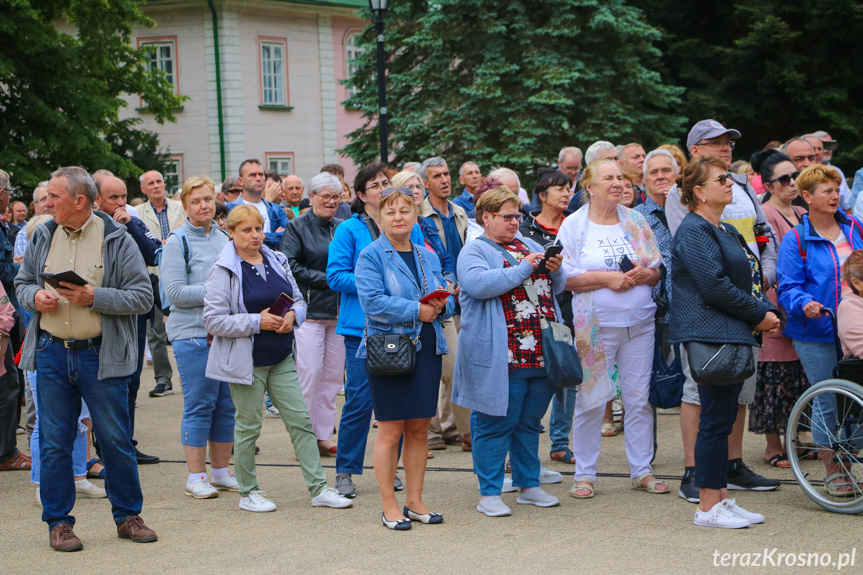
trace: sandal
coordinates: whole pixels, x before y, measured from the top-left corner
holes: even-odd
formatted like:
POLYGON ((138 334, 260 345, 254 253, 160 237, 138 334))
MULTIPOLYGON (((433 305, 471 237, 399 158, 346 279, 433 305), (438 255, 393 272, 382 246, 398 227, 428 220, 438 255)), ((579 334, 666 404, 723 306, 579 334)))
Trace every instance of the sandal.
POLYGON ((643 490, 653 494, 666 494, 671 492, 666 481, 654 479, 653 481, 649 481, 646 486, 642 484, 645 479, 649 477, 653 477, 653 473, 647 472, 636 478, 631 478, 631 485, 633 490, 643 490), (662 490, 657 488, 657 486, 666 486, 667 489, 662 490))
POLYGON ((105 469, 103 465, 102 469, 97 473, 91 471, 92 467, 97 464, 101 465, 101 461, 97 458, 93 458, 87 462, 87 472, 86 477, 89 479, 105 479, 105 469))
POLYGON ((818 457, 817 451, 813 449, 809 448, 797 448, 796 453, 797 451, 797 456, 799 460, 816 460, 818 457))
POLYGON ((845 472, 840 471, 825 477, 824 484, 828 494, 837 497, 846 497, 853 496, 857 488, 851 480, 851 477, 845 472), (838 479, 849 479, 848 483, 836 483, 838 479))
POLYGON ((788 458, 787 454, 782 453, 780 454, 776 454, 769 458, 767 462, 770 466, 785 469, 790 468, 790 462, 788 458))
POLYGON ((618 435, 618 431, 613 423, 602 423, 601 433, 603 437, 613 437, 618 435))
POLYGON ((554 461, 565 462, 563 463, 574 464, 575 462, 575 458, 573 452, 568 447, 563 450, 554 451, 550 452, 550 459, 554 461))
POLYGON ((570 491, 570 496, 579 499, 586 499, 593 498, 595 494, 595 483, 589 479, 585 478, 581 478, 576 481, 570 491), (588 491, 588 495, 580 495, 575 493, 579 491, 588 491))

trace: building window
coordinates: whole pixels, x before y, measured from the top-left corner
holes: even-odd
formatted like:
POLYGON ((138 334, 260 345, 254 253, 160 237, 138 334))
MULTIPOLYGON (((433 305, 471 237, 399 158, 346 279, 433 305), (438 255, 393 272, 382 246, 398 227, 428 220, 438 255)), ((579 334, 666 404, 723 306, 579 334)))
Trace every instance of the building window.
MULTIPOLYGON (((345 58, 347 70, 346 79, 353 79, 359 67, 359 59, 365 50, 359 44, 360 32, 351 32, 347 37, 345 44, 346 50, 345 58)), ((348 91, 349 97, 355 97, 360 91, 352 86, 348 91)))
POLYGON ((261 38, 259 42, 260 46, 261 96, 261 103, 265 106, 288 106, 287 87, 287 45, 285 40, 261 38))
POLYGON ((149 48, 147 67, 151 70, 160 70, 164 72, 169 82, 174 85, 176 91, 179 95, 179 85, 177 69, 177 40, 175 36, 170 38, 155 38, 139 39, 139 47, 144 47, 149 48))
POLYGON ((172 194, 181 188, 183 181, 183 154, 176 154, 168 157, 165 161, 165 165, 163 173, 163 177, 167 193, 172 194))
POLYGON ((294 157, 293 153, 287 152, 285 153, 269 153, 265 154, 267 169, 276 171, 281 175, 294 175, 294 157))

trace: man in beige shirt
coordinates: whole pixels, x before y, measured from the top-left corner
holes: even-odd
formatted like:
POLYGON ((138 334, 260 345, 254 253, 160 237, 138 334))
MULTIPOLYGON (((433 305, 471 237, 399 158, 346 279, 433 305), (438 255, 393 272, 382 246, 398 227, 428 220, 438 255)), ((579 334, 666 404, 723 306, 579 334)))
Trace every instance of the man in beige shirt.
POLYGON ((149 310, 153 302, 152 288, 142 255, 124 226, 100 212, 92 212, 97 190, 92 178, 83 168, 71 167, 56 170, 49 181, 46 208, 55 217, 35 228, 15 282, 19 303, 34 314, 22 348, 21 369, 38 371, 39 389, 37 396, 41 450, 43 521, 49 524, 51 547, 58 551, 78 551, 84 546, 73 531, 75 495, 71 454, 83 397, 88 405, 105 466, 110 470, 105 481, 118 536, 137 542, 157 541, 157 536, 140 518, 143 500, 131 436, 128 403, 129 378, 137 366, 136 316, 149 310), (46 287, 45 274, 74 272, 87 283, 61 282, 55 288, 46 287))

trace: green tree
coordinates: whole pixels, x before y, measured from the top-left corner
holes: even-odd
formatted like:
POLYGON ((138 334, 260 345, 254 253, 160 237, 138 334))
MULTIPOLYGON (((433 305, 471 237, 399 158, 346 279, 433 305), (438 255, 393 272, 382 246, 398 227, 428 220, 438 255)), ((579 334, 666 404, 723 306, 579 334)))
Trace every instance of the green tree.
POLYGON ((686 87, 686 92, 681 110, 690 123, 710 117, 741 130, 743 136, 734 155, 744 160, 772 140, 784 141, 792 136, 823 129, 840 141, 840 149, 834 160, 847 171, 858 169, 863 162, 863 60, 857 56, 863 52, 863 5, 857 0, 737 0, 733 2, 689 2, 682 0, 629 0, 642 7, 649 22, 663 32, 660 47, 665 55, 663 75, 667 82, 686 87))
POLYGON ((12 173, 15 186, 32 187, 60 165, 80 165, 91 169, 106 168, 127 179, 140 173, 142 162, 157 163, 161 160, 154 134, 134 129, 137 120, 119 120, 119 111, 125 104, 120 94, 141 94, 158 122, 174 121, 172 111, 183 101, 161 71, 153 72, 147 68, 148 52, 131 47, 130 36, 134 25, 154 26, 153 22, 141 13, 135 0, 0 0, 0 125, 0 167, 12 173), (63 30, 74 30, 73 36, 63 30))
MULTIPOLYGON (((684 121, 676 112, 682 90, 662 82, 657 70, 660 53, 655 47, 660 33, 646 24, 640 12, 620 0, 437 0, 407 0, 391 3, 387 18, 386 46, 388 53, 387 103, 392 158, 394 165, 439 154, 455 165, 470 158, 486 168, 495 163, 528 173, 554 161, 562 145, 587 145, 600 138, 616 142, 641 141, 648 146, 679 137, 684 121)), ((368 27, 360 40, 365 49, 351 85, 360 91, 346 105, 364 111, 365 125, 349 135, 350 143, 342 150, 360 165, 379 157, 377 114, 376 59, 374 31, 368 27)))

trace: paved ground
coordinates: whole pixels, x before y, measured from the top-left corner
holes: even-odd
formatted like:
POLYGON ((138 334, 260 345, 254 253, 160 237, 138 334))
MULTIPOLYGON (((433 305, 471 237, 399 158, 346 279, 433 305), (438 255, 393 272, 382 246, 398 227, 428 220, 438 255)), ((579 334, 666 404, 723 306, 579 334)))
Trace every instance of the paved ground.
MULTIPOLYGON (((426 503, 446 516, 442 526, 415 526, 411 532, 396 533, 380 526, 380 501, 371 469, 355 479, 360 490, 352 510, 312 509, 288 435, 279 419, 265 419, 258 465, 259 482, 279 507, 273 514, 252 514, 239 510, 237 494, 223 494, 219 499, 198 501, 183 496, 186 469, 179 440, 182 394, 150 399, 145 392, 153 387, 152 370, 146 368, 137 417, 140 448, 163 458, 163 463, 139 468, 146 501, 142 515, 161 537, 156 544, 136 544, 116 538, 108 500, 79 500, 74 511, 85 550, 70 555, 52 552, 27 472, 0 473, 0 574, 65 573, 192 573, 201 574, 240 573, 586 573, 711 573, 716 571, 782 573, 833 573, 837 568, 769 566, 783 553, 854 553, 855 564, 842 572, 863 573, 863 522, 860 517, 827 513, 811 502, 793 482, 791 471, 772 469, 761 461, 762 439, 747 433, 744 458, 761 474, 787 480, 777 492, 737 494, 742 506, 767 515, 767 523, 740 531, 697 528, 692 525, 694 506, 673 495, 650 495, 630 489, 622 436, 604 439, 600 467, 596 498, 578 501, 569 497, 573 466, 548 461, 548 434, 541 436, 540 455, 545 465, 566 474, 563 483, 546 487, 563 502, 559 508, 543 509, 515 504, 516 493, 503 496, 514 509, 513 517, 489 519, 475 511, 479 493, 469 454, 451 446, 429 462, 425 493, 426 503), (764 553, 771 553, 767 568, 714 566, 723 553, 764 553)), ((677 416, 660 416, 656 471, 661 477, 678 479, 683 467, 677 416)), ((333 457, 323 461, 331 484, 335 475, 333 457)), ((371 463, 371 440, 366 462, 371 463)), ((737 560, 756 561, 754 555, 737 560)))

